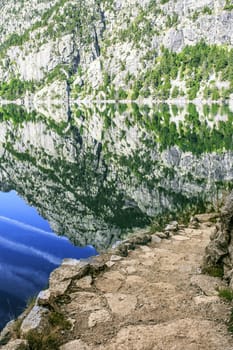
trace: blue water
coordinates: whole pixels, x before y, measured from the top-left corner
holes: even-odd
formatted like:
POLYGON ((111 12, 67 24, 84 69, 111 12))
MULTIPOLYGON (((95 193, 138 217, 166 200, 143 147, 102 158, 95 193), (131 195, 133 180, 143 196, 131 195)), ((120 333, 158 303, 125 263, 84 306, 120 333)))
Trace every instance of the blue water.
POLYGON ((36 210, 28 205, 18 196, 16 192, 12 191, 8 193, 0 193, 0 329, 9 320, 16 317, 24 308, 28 299, 36 294, 47 285, 49 273, 59 265, 64 258, 87 258, 97 254, 96 250, 90 246, 82 248, 73 246, 67 238, 58 236, 53 233, 48 223, 38 214, 36 210))

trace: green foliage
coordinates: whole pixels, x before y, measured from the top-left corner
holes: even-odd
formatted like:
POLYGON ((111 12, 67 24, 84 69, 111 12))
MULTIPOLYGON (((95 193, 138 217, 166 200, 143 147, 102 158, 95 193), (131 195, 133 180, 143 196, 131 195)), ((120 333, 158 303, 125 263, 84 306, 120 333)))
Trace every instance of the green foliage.
POLYGON ((222 278, 224 274, 223 269, 224 268, 220 265, 215 265, 217 266, 207 266, 203 267, 202 271, 203 273, 213 277, 218 277, 222 278))
POLYGON ((202 11, 203 14, 206 14, 211 15, 213 11, 212 10, 210 7, 206 6, 205 6, 202 11))
MULTIPOLYGON (((161 55, 156 58, 154 65, 139 77, 141 83, 143 82, 140 89, 136 89, 137 94, 140 95, 144 87, 152 89, 154 96, 161 97, 165 99, 171 95, 174 99, 183 93, 176 88, 170 91, 170 80, 177 78, 179 73, 180 79, 185 79, 188 97, 191 101, 196 97, 202 83, 206 84, 211 75, 215 74, 223 80, 228 80, 233 88, 233 50, 222 46, 212 45, 210 46, 202 41, 193 46, 187 46, 179 53, 172 52, 165 48, 161 48, 161 55)), ((213 86, 205 89, 204 94, 207 98, 211 98, 214 100, 225 99, 229 98, 230 90, 225 89, 220 90, 213 86)))
POLYGON ((220 297, 229 301, 232 301, 233 299, 233 290, 229 288, 224 288, 226 289, 220 289, 218 292, 219 297, 220 297))
POLYGON ((0 96, 1 96, 6 99, 10 100, 14 100, 23 96, 26 92, 27 91, 34 92, 36 84, 32 81, 23 81, 17 78, 14 78, 7 82, 1 82, 0 85, 0 96))
POLYGON ((57 326, 63 329, 67 329, 66 330, 70 329, 71 325, 69 321, 66 320, 64 315, 60 313, 54 311, 49 314, 49 322, 53 327, 57 326))
POLYGON ((231 11, 233 10, 233 4, 231 0, 226 0, 225 7, 224 5, 224 10, 231 11))
POLYGON ((28 343, 28 347, 25 349, 32 350, 58 350, 59 348, 59 343, 58 338, 56 334, 52 334, 40 333, 36 331, 31 331, 27 334, 26 339, 28 343))

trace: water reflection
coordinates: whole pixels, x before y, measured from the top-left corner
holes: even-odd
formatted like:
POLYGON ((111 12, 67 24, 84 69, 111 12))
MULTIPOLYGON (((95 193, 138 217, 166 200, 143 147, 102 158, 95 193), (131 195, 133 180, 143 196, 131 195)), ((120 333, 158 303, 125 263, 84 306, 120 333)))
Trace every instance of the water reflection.
POLYGON ((184 104, 178 105, 161 104, 157 105, 115 104, 103 105, 73 105, 72 117, 69 123, 56 123, 54 119, 33 113, 27 113, 19 107, 11 106, 4 107, 0 112, 0 185, 2 189, 14 189, 48 221, 55 233, 68 236, 75 244, 84 246, 90 244, 100 249, 106 248, 124 235, 126 230, 147 225, 156 217, 160 218, 169 215, 174 217, 185 211, 203 211, 207 204, 220 201, 223 191, 232 187, 233 172, 232 133, 233 114, 229 106, 184 104))
POLYGON ((10 319, 14 317, 22 311, 28 298, 36 294, 46 286, 49 274, 53 269, 61 263, 62 259, 66 257, 77 258, 86 258, 97 253, 92 247, 79 248, 72 245, 67 238, 57 236, 52 232, 48 223, 38 215, 37 211, 29 206, 13 191, 8 193, 0 193, 0 328, 10 319))

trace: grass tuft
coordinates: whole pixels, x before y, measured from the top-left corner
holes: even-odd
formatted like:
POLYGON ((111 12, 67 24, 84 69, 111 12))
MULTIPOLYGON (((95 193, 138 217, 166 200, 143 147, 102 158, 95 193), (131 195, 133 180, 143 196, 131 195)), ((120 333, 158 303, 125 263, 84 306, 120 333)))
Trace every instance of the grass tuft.
POLYGON ((217 266, 218 265, 214 266, 207 266, 202 269, 202 271, 203 273, 213 277, 218 277, 222 278, 224 275, 223 267, 221 266, 217 266))
POLYGON ((230 289, 230 288, 226 288, 224 289, 220 289, 218 293, 219 295, 219 297, 223 298, 229 301, 232 301, 233 299, 233 290, 230 289))

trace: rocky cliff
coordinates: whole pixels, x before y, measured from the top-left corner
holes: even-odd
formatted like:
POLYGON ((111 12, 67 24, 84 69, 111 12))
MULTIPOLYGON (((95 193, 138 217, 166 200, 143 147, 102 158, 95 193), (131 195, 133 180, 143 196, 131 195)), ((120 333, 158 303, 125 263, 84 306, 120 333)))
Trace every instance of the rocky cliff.
MULTIPOLYGON (((233 6, 231 0, 180 1, 149 1, 151 0, 135 1, 106 0, 101 2, 93 0, 75 2, 67 0, 41 1, 24 1, 16 4, 12 1, 1 2, 0 9, 3 15, 0 24, 0 94, 6 98, 23 97, 28 90, 33 93, 45 87, 49 89, 51 83, 60 84, 60 81, 68 81, 73 98, 92 96, 100 90, 109 95, 116 97, 116 92, 124 90, 129 97, 148 96, 167 98, 171 96, 185 96, 190 99, 197 97, 217 99, 230 97, 232 85, 231 49, 233 42, 233 6), (191 49, 201 43, 205 43, 206 48, 191 49), (231 69, 226 68, 226 64, 230 65, 231 69)), ((57 91, 55 90, 53 96, 56 100, 57 91)), ((65 96, 60 91, 60 98, 65 96)), ((44 100, 47 100, 45 92, 44 100)))
POLYGON ((204 267, 207 271, 210 270, 216 271, 223 275, 225 279, 229 282, 230 287, 233 289, 233 266, 232 243, 232 236, 233 232, 232 228, 233 208, 233 193, 231 192, 227 199, 225 204, 221 211, 220 221, 216 226, 215 230, 211 237, 211 241, 206 249, 206 253, 204 261, 204 267))

